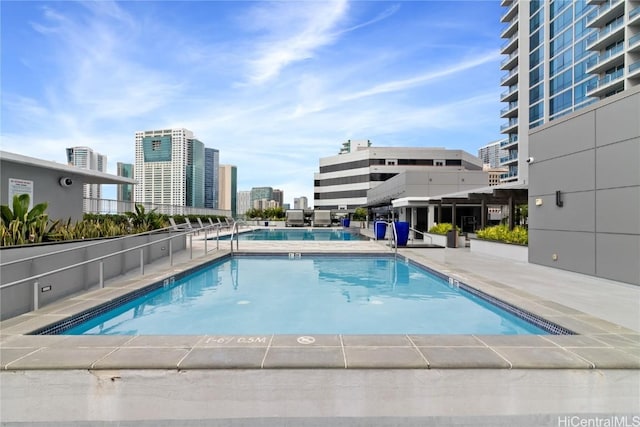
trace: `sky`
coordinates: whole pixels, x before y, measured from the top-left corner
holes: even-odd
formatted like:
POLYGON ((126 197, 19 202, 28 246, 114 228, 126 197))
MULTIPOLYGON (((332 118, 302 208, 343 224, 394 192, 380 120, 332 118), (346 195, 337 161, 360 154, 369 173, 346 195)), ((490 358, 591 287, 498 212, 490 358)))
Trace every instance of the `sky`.
POLYGON ((321 158, 336 155, 346 139, 369 139, 374 146, 439 147, 464 150, 475 155, 479 147, 500 139, 500 77, 501 16, 503 12, 498 0, 396 1, 139 1, 135 2, 1 1, 1 104, 0 133, 2 150, 66 164, 65 147, 88 146, 108 158, 108 172, 115 175, 117 162, 134 163, 135 131, 187 127, 207 147, 219 149, 221 163, 237 166, 239 191, 265 185, 284 190, 285 202, 293 205, 293 197, 306 196, 313 206, 313 179, 321 158))

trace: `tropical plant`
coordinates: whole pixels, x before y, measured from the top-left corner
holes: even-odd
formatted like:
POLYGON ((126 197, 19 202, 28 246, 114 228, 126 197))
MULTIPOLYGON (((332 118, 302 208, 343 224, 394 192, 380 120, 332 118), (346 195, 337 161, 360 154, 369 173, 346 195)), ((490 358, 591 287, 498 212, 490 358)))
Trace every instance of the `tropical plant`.
POLYGON ((48 214, 44 213, 47 207, 47 203, 40 203, 29 210, 30 196, 27 194, 14 195, 12 209, 7 205, 0 206, 0 213, 1 221, 0 225, 1 245, 6 246, 42 242, 48 234, 57 223, 49 224, 48 214))
POLYGON ((358 207, 360 208, 356 208, 352 216, 352 219, 356 221, 362 221, 366 220, 367 214, 367 210, 366 208, 358 207))
POLYGON ((502 224, 499 225, 488 227, 481 230, 477 231, 477 237, 481 239, 515 244, 526 245, 528 244, 528 231, 526 228, 519 226, 514 227, 511 231, 507 225, 502 224))
MULTIPOLYGON (((440 224, 436 224, 430 228, 428 232, 432 234, 446 235, 448 231, 452 230, 454 226, 450 223, 438 223, 440 224)), ((457 231, 460 232, 460 228, 456 226, 457 231)))
POLYGON ((124 212, 130 220, 134 233, 144 232, 165 227, 166 223, 164 216, 156 213, 154 208, 146 213, 144 205, 136 204, 135 207, 135 212, 124 212))

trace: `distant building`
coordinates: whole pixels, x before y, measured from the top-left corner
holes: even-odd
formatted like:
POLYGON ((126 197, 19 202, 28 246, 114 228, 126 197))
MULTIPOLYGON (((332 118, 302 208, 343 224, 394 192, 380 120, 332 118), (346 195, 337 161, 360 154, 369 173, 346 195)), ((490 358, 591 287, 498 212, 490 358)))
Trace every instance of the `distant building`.
POLYGON ((192 132, 184 128, 174 129, 139 131, 135 133, 135 158, 134 175, 139 183, 134 190, 134 199, 136 203, 146 203, 176 206, 204 207, 204 191, 205 157, 204 144, 195 138, 192 132))
POLYGON ((496 141, 482 147, 478 151, 478 156, 482 161, 484 165, 489 165, 490 168, 499 168, 501 159, 502 158, 508 155, 507 151, 500 148, 501 141, 496 141))
MULTIPOLYGON (((90 148, 85 146, 66 148, 67 162, 70 166, 74 166, 79 168, 97 171, 106 173, 107 169, 107 157, 104 155, 96 153, 90 148)), ((100 184, 84 184, 83 191, 83 196, 85 200, 85 211, 87 211, 87 205, 91 199, 97 200, 102 198, 102 188, 100 184)))
POLYGON ((273 187, 253 187, 251 190, 251 199, 250 199, 252 207, 258 209, 255 205, 255 201, 266 200, 273 200, 273 187))
MULTIPOLYGON (((133 184, 119 184, 117 187, 117 198, 118 212, 121 213, 133 210, 133 184)), ((129 178, 134 178, 134 164, 117 162, 117 176, 129 178)))
POLYGON ((308 201, 307 197, 303 196, 296 198, 294 198, 294 209, 307 209, 308 207, 308 201))
POLYGON ((251 207, 251 198, 250 200, 251 192, 249 191, 238 191, 237 196, 237 216, 243 216, 251 207))
POLYGON ((284 193, 283 191, 278 189, 274 189, 273 192, 272 196, 272 200, 276 201, 277 203, 277 207, 281 207, 283 206, 284 198, 284 193))
POLYGON ((484 171, 488 172, 489 186, 493 186, 501 184, 501 177, 504 173, 508 172, 508 168, 504 167, 490 167, 487 163, 482 166, 484 171))
POLYGON ((234 218, 238 216, 237 209, 237 167, 233 165, 219 165, 219 209, 226 210, 230 210, 234 218))
POLYGON ((441 148, 402 147, 359 147, 361 148, 351 152, 319 159, 319 172, 314 174, 314 209, 335 209, 352 210, 358 207, 367 205, 367 192, 380 184, 404 171, 414 170, 482 170, 482 163, 480 159, 462 150, 452 150, 441 148))
POLYGON ((219 150, 205 147, 205 164, 204 187, 204 208, 218 209, 219 175, 219 150))

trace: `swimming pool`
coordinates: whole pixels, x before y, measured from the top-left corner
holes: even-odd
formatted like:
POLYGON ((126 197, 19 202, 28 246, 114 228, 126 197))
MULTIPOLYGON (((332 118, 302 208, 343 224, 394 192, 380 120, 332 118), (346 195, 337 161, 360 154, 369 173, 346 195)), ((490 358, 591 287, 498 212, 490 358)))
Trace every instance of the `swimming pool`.
MULTIPOLYGON (((263 240, 280 241, 284 240, 305 241, 342 241, 365 240, 370 240, 366 237, 361 235, 357 232, 343 229, 328 229, 308 228, 304 229, 300 228, 293 229, 274 228, 270 229, 258 229, 248 232, 243 232, 238 235, 239 240, 263 240)), ((222 240, 228 240, 230 236, 226 236, 219 238, 222 240)))
POLYGON ((205 334, 211 335, 292 334, 478 334, 483 335, 546 334, 552 332, 542 321, 538 326, 526 321, 521 311, 508 312, 489 302, 481 294, 469 292, 466 286, 428 271, 401 257, 383 256, 334 256, 304 254, 300 256, 236 256, 217 261, 202 269, 189 274, 173 283, 169 280, 146 294, 105 311, 104 307, 94 315, 86 313, 81 317, 88 320, 80 324, 68 320, 65 326, 54 326, 40 333, 63 333, 71 335, 182 335, 205 334))

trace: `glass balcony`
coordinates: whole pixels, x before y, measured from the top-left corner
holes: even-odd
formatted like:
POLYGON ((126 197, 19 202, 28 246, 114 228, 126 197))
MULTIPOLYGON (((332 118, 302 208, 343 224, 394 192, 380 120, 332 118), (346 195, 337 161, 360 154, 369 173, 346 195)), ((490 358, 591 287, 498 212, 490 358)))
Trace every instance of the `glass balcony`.
POLYGON ((506 129, 513 127, 518 125, 518 120, 516 119, 513 119, 509 120, 509 122, 502 125, 501 124, 500 130, 503 131, 506 129))
POLYGON ((638 70, 640 69, 640 61, 636 61, 636 62, 630 65, 629 64, 628 71, 629 69, 629 74, 633 73, 638 70))
POLYGON ((518 152, 519 151, 515 150, 512 152, 507 156, 503 157, 500 158, 500 164, 503 164, 511 162, 518 159, 518 152))
POLYGON ((640 33, 637 34, 633 36, 634 37, 629 38, 628 45, 630 48, 640 44, 640 33))
POLYGON ((623 7, 623 0, 610 0, 599 6, 596 13, 596 14, 588 19, 587 26, 590 27, 597 27, 602 25, 615 16, 614 12, 609 13, 614 7, 618 6, 623 7))
POLYGON ((597 37, 595 37, 595 40, 589 42, 587 48, 589 50, 597 50, 599 45, 607 43, 609 41, 605 41, 610 34, 623 27, 624 21, 622 16, 617 19, 601 29, 597 34, 597 37))
POLYGON ((630 21, 637 16, 639 16, 640 14, 640 6, 638 6, 630 11, 628 16, 629 20, 630 21))

